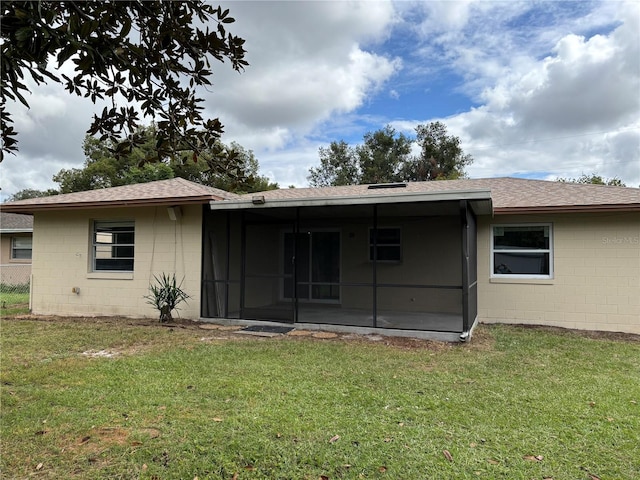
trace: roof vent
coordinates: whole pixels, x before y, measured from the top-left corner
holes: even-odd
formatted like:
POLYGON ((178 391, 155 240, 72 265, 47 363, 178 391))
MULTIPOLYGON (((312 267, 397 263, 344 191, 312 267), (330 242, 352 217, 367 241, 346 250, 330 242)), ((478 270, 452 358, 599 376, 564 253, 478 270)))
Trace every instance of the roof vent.
POLYGON ((403 182, 398 182, 400 183, 386 183, 369 185, 367 188, 370 189, 383 189, 402 188, 406 188, 407 184, 403 182))

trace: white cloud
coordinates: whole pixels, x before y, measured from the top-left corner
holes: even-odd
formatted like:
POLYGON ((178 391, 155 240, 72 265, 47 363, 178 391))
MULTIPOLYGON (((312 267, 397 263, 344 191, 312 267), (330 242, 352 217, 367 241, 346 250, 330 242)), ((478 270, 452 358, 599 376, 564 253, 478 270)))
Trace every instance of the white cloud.
MULTIPOLYGON (((527 175, 573 177, 593 172, 606 176, 620 176, 630 185, 640 185, 640 35, 640 5, 636 2, 505 2, 468 0, 435 2, 373 1, 351 2, 229 2, 227 6, 236 20, 227 30, 246 39, 248 68, 240 75, 227 64, 213 63, 214 85, 204 93, 206 114, 220 119, 225 126, 224 142, 236 141, 255 152, 263 173, 282 185, 305 185, 308 168, 318 162, 318 147, 333 140, 361 138, 364 133, 391 123, 400 131, 412 133, 416 124, 441 119, 447 124, 450 133, 460 136, 464 149, 475 156, 475 163, 468 169, 470 176, 527 175), (420 101, 405 88, 408 84, 432 98, 440 87, 436 79, 451 79, 443 98, 453 93, 472 99, 473 106, 456 106, 439 118, 429 117, 429 104, 424 105, 424 117, 406 121, 403 102, 420 101)), ((49 188, 55 171, 83 164, 82 141, 95 107, 85 99, 70 96, 60 87, 51 86, 35 90, 30 111, 14 111, 21 146, 18 158, 9 157, 1 164, 3 192, 9 193, 24 188, 49 188)))
MULTIPOLYGON (((317 156, 317 146, 307 148, 305 137, 333 116, 349 114, 364 104, 402 67, 401 60, 372 52, 370 47, 385 41, 397 19, 393 6, 389 1, 373 2, 232 2, 227 5, 236 22, 227 26, 229 31, 245 39, 249 66, 241 75, 234 71, 227 64, 213 63, 214 83, 209 92, 202 92, 206 101, 206 115, 220 118, 225 127, 224 142, 237 141, 247 148, 255 151, 263 169, 270 169, 271 154, 287 160, 290 166, 273 168, 279 182, 301 184, 306 176, 305 163, 310 153, 317 156)), ((51 94, 56 103, 49 102, 39 86, 38 91, 44 101, 36 102, 17 127, 20 133, 20 156, 26 164, 33 165, 40 174, 36 177, 14 169, 13 161, 2 166, 4 191, 26 188, 44 188, 43 178, 49 178, 62 167, 81 166, 84 159, 80 147, 94 108, 92 104, 59 91, 51 94), (57 161, 42 162, 45 152, 57 161), (39 106, 45 109, 35 114, 39 106)), ((49 179, 45 187, 53 186, 49 179)))
POLYGON ((246 39, 249 67, 240 75, 225 70, 214 86, 214 91, 209 97, 212 112, 220 116, 225 124, 228 138, 253 138, 253 143, 246 146, 257 151, 283 145, 273 140, 274 135, 291 141, 305 135, 321 122, 334 115, 348 113, 358 108, 396 72, 401 68, 401 60, 370 53, 362 45, 384 40, 396 18, 390 2, 242 2, 230 4, 231 11, 237 18, 237 23, 232 25, 234 32, 246 39))
POLYGON ((53 175, 63 168, 80 167, 84 160, 82 144, 86 131, 91 121, 94 106, 89 100, 71 95, 65 92, 62 86, 55 84, 49 84, 32 88, 32 94, 26 98, 31 108, 27 109, 21 103, 7 102, 8 109, 12 114, 16 130, 19 150, 16 155, 7 154, 0 167, 2 198, 25 188, 44 190, 58 186, 52 180, 53 175))
MULTIPOLYGON (((585 8, 583 4, 546 2, 543 7, 548 10, 534 12, 536 5, 513 2, 507 12, 498 11, 496 3, 483 13, 478 7, 481 3, 465 4, 473 13, 434 40, 423 51, 439 62, 438 50, 446 52, 447 65, 440 67, 453 71, 463 78, 461 89, 475 98, 479 105, 465 112, 442 119, 448 125, 450 132, 461 137, 465 150, 474 155, 475 163, 467 170, 471 176, 528 175, 576 177, 583 173, 595 172, 604 176, 618 176, 634 187, 640 183, 640 38, 637 27, 640 23, 640 6, 636 3, 606 2, 589 11, 570 12, 567 8, 585 8), (537 17, 552 17, 553 22, 536 25, 537 17), (518 25, 516 19, 526 18, 528 25, 518 25)), ((435 118, 405 123, 404 129, 435 118)))
POLYGON ((522 123, 522 127, 539 131, 583 131, 587 129, 606 129, 613 125, 619 125, 635 119, 640 108, 640 77, 627 72, 640 69, 640 52, 637 47, 624 45, 620 40, 619 30, 625 30, 625 25, 609 36, 597 35, 588 40, 581 36, 569 35, 560 40, 554 50, 555 55, 547 58, 539 64, 534 73, 527 73, 517 82, 510 86, 512 93, 508 107, 522 123))
POLYGON ((234 140, 254 151, 264 172, 272 172, 281 185, 305 185, 308 167, 317 159, 317 144, 311 147, 306 139, 329 121, 348 115, 363 105, 389 81, 402 67, 401 59, 374 53, 370 48, 385 40, 398 20, 391 2, 235 2, 228 5, 237 22, 230 26, 234 33, 246 39, 249 66, 241 75, 226 69, 220 69, 211 94, 206 96, 209 114, 220 117, 225 127, 224 141, 234 140))

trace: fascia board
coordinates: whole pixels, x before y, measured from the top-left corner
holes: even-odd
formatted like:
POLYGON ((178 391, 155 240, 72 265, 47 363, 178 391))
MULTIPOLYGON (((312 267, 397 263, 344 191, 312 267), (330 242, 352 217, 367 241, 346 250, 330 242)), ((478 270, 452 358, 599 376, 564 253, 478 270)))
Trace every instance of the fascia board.
POLYGON ((341 196, 286 199, 271 199, 267 198, 264 204, 253 204, 251 199, 215 201, 210 203, 211 210, 263 209, 267 208, 300 207, 340 206, 353 205, 382 204, 426 202, 467 200, 491 200, 490 190, 474 190, 470 191, 436 192, 432 193, 412 193, 396 194, 349 196, 341 196))

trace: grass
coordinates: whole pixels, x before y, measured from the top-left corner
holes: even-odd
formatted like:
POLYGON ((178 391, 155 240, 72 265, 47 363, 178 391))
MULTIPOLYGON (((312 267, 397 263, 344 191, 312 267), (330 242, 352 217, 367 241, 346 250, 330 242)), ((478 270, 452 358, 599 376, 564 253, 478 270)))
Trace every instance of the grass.
POLYGON ((28 285, 26 293, 20 289, 17 291, 12 291, 5 289, 7 288, 0 287, 0 317, 5 317, 7 316, 28 313, 29 309, 29 296, 28 285))
POLYGON ((134 322, 4 320, 2 324, 2 459, 2 478, 40 478, 243 479, 288 478, 303 479, 416 478, 451 479, 640 479, 640 342, 585 337, 571 332, 501 326, 481 326, 471 345, 451 345, 420 341, 372 341, 361 338, 325 340, 291 337, 267 339, 247 338, 227 332, 142 325, 134 322), (116 352, 114 357, 88 356, 87 352, 116 352))

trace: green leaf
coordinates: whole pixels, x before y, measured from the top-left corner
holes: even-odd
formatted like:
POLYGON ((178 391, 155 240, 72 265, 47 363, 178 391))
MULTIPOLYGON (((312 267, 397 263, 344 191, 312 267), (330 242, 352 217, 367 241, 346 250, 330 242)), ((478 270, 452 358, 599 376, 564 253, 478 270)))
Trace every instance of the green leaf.
POLYGON ((16 31, 15 36, 17 40, 23 42, 33 37, 34 32, 32 28, 30 27, 22 27, 16 31))

